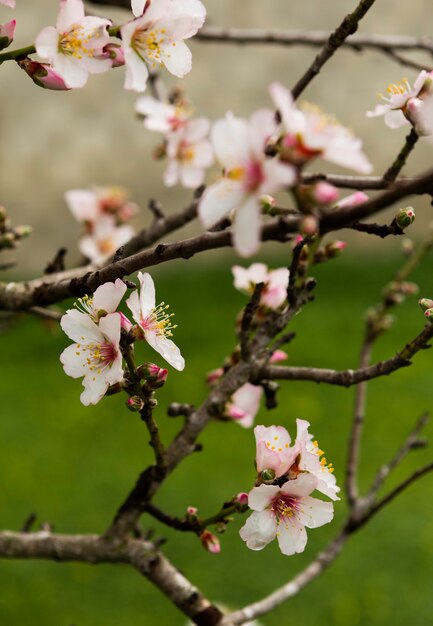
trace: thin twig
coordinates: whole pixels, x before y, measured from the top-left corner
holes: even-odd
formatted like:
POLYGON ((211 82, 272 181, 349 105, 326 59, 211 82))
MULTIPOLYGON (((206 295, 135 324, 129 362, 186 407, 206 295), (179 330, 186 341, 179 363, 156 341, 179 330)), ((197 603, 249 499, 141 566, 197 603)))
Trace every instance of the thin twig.
POLYGON ((419 138, 418 133, 412 128, 406 139, 405 143, 403 147, 393 163, 384 174, 383 177, 384 181, 388 182, 394 182, 400 172, 406 163, 408 157, 414 148, 419 138))

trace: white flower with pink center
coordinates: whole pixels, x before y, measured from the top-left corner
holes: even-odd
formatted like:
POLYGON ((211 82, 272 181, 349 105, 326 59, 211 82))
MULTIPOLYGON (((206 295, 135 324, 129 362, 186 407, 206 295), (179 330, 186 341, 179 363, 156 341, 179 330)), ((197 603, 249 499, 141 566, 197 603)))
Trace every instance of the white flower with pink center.
POLYGON ((301 109, 297 107, 289 90, 279 83, 273 83, 270 87, 270 93, 274 103, 280 115, 285 133, 281 142, 281 158, 300 166, 304 165, 313 159, 319 157, 341 166, 350 168, 363 174, 371 173, 372 165, 362 151, 362 144, 361 140, 353 136, 350 130, 339 124, 332 118, 323 114, 318 108, 311 105, 306 105, 301 109))
POLYGON ((260 407, 260 402, 263 391, 262 387, 254 385, 250 383, 245 383, 232 395, 230 401, 226 404, 225 414, 245 428, 249 428, 253 425, 255 417, 260 407))
POLYGON ((341 488, 337 486, 332 463, 328 463, 325 457, 323 456, 324 452, 320 449, 317 441, 313 441, 313 435, 308 432, 310 424, 306 420, 297 419, 297 435, 296 442, 300 456, 297 462, 297 471, 312 473, 318 480, 316 489, 333 500, 339 500, 338 493, 341 488))
POLYGON ((84 6, 82 0, 61 0, 56 27, 46 27, 38 35, 35 42, 36 51, 42 58, 48 60, 54 70, 64 81, 69 88, 77 88, 82 87, 86 84, 89 74, 95 74, 109 70, 112 66, 112 61, 104 56, 104 47, 109 41, 109 35, 106 29, 112 24, 109 20, 91 16, 85 16, 84 6))
POLYGON ((424 70, 420 72, 412 87, 407 78, 398 83, 390 84, 387 89, 387 95, 379 94, 386 104, 382 104, 376 105, 375 110, 366 112, 368 117, 384 116, 385 124, 389 127, 395 129, 410 123, 413 125, 419 134, 431 134, 431 124, 429 129, 424 128, 424 124, 422 118, 422 113, 424 100, 432 93, 433 85, 433 72, 428 72, 424 70))
POLYGON ((121 319, 119 313, 111 313, 101 318, 98 325, 93 322, 90 315, 71 308, 62 318, 60 323, 63 330, 69 338, 76 342, 64 350, 60 357, 65 373, 74 378, 84 377, 82 383, 85 389, 82 393, 80 398, 83 405, 96 404, 102 398, 110 385, 120 382, 123 378, 122 357, 119 346, 121 326, 121 319))
POLYGON ((96 222, 103 216, 109 215, 114 217, 119 224, 128 221, 137 213, 138 209, 136 204, 128 200, 128 194, 126 190, 121 187, 113 186, 107 187, 96 187, 93 189, 78 189, 70 190, 65 193, 65 200, 71 212, 78 222, 84 224, 91 233, 96 222))
POLYGON ((143 124, 149 130, 159 132, 166 134, 179 130, 185 127, 190 116, 190 109, 185 105, 181 103, 171 104, 166 103, 149 96, 142 96, 137 101, 135 107, 136 112, 144 116, 143 124))
POLYGON ((182 371, 185 366, 185 362, 181 354, 179 349, 170 338, 172 335, 172 331, 176 326, 171 325, 171 319, 173 315, 167 312, 168 306, 162 303, 156 307, 155 287, 151 276, 147 273, 138 272, 138 277, 140 284, 140 291, 136 290, 130 295, 126 302, 127 305, 130 310, 142 336, 149 344, 153 348, 171 365, 176 369, 182 371))
POLYGON ((95 224, 90 235, 86 235, 79 240, 79 249, 91 262, 97 265, 101 265, 111 258, 118 249, 129 241, 134 235, 134 229, 128 225, 117 226, 113 217, 107 215, 100 218, 95 224))
POLYGON ((207 138, 210 127, 210 122, 205 118, 197 118, 187 122, 183 128, 166 136, 167 143, 166 152, 169 160, 167 168, 164 174, 164 183, 168 186, 173 186, 179 182, 185 187, 190 188, 195 188, 200 186, 204 181, 206 169, 212 165, 214 160, 212 146, 210 142, 207 138))
POLYGON ((97 288, 92 296, 87 295, 80 299, 74 304, 79 311, 88 315, 93 322, 98 323, 101 317, 115 312, 121 301, 125 293, 127 288, 125 284, 120 278, 113 282, 107 282, 97 288))
POLYGON ((251 550, 261 550, 276 537, 281 551, 285 556, 303 552, 307 542, 307 534, 305 528, 316 528, 330 522, 333 518, 333 507, 332 503, 319 500, 310 496, 311 492, 316 488, 317 479, 310 474, 302 474, 295 479, 287 481, 282 487, 263 484, 254 488, 249 492, 248 503, 253 512, 244 525, 240 530, 240 536, 251 550))
POLYGON ((291 437, 285 428, 281 426, 274 426, 267 427, 261 425, 254 427, 254 431, 256 442, 256 469, 259 474, 265 470, 273 470, 276 479, 288 473, 289 469, 294 463, 299 451, 297 446, 291 447, 291 437))
POLYGON ((260 283, 264 283, 264 287, 262 291, 260 303, 271 309, 277 309, 287 300, 287 291, 289 279, 289 270, 286 268, 281 268, 274 270, 268 270, 268 267, 262 263, 254 263, 248 268, 244 268, 240 266, 236 265, 232 267, 232 271, 234 278, 234 286, 239 290, 249 295, 253 294, 256 285, 260 283))
POLYGON ((140 16, 121 27, 121 34, 125 60, 126 70, 125 88, 140 92, 145 90, 149 73, 149 69, 164 65, 169 72, 178 77, 182 78, 191 70, 192 64, 191 52, 183 40, 193 37, 203 24, 206 16, 206 9, 199 0, 153 0, 149 2, 133 2, 133 13, 140 16))
POLYGON ((261 217, 261 196, 274 193, 279 190, 290 187, 295 181, 296 174, 294 168, 275 159, 266 158, 264 151, 268 139, 275 133, 276 125, 273 112, 267 110, 260 110, 253 114, 249 121, 238 118, 229 113, 224 118, 214 123, 211 133, 211 138, 215 153, 224 170, 224 178, 207 188, 199 205, 199 216, 205 229, 212 226, 234 210, 234 244, 237 251, 241 256, 248 257, 255 253, 260 245, 261 217))

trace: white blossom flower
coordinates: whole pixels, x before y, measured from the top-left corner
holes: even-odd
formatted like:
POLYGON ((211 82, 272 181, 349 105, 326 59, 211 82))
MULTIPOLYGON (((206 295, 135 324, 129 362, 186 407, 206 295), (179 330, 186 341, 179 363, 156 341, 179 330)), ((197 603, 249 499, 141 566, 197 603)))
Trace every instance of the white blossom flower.
POLYGON ((274 470, 276 479, 287 474, 290 468, 295 461, 299 451, 297 446, 291 447, 291 438, 287 430, 281 426, 274 426, 266 427, 262 425, 257 425, 254 430, 256 442, 256 469, 259 474, 265 470, 274 470))
POLYGON ((75 305, 79 311, 88 315, 93 322, 98 323, 101 317, 116 311, 125 293, 127 288, 125 284, 120 278, 113 282, 107 282, 97 288, 92 296, 87 295, 82 298, 79 298, 75 305))
POLYGON ((135 107, 136 112, 144 116, 143 124, 149 130, 159 132, 166 134, 173 132, 185 127, 186 123, 190 116, 190 112, 189 108, 181 103, 172 104, 164 103, 157 99, 150 96, 141 96, 137 101, 135 107))
POLYGON ((245 428, 251 427, 254 422, 255 417, 259 409, 260 401, 263 391, 262 387, 254 385, 250 383, 245 383, 231 396, 230 401, 226 404, 225 414, 245 428))
POLYGON ((134 229, 128 225, 117 226, 113 218, 107 215, 100 218, 95 224, 90 234, 86 235, 79 240, 79 249, 93 264, 100 265, 107 261, 120 247, 128 242, 134 235, 134 229))
POLYGON ((313 435, 308 432, 310 424, 306 420, 297 419, 297 435, 296 442, 300 455, 297 461, 297 471, 308 472, 314 475, 317 479, 317 484, 316 489, 333 500, 340 500, 337 494, 341 488, 337 486, 332 463, 328 464, 326 459, 323 455, 324 453, 319 447, 317 441, 313 441, 313 435))
POLYGON ((224 169, 224 178, 207 188, 199 205, 199 216, 205 228, 209 228, 234 209, 234 244, 237 251, 241 256, 248 257, 255 253, 260 246, 261 214, 260 197, 291 186, 295 181, 295 172, 294 168, 275 159, 266 158, 264 151, 267 140, 275 132, 276 126, 273 113, 268 110, 259 110, 251 116, 249 121, 238 118, 229 113, 224 118, 214 123, 211 133, 211 138, 216 156, 224 169))
POLYGON ((305 528, 316 528, 330 522, 333 517, 333 507, 332 503, 319 500, 310 496, 311 492, 316 488, 317 480, 312 474, 301 474, 296 479, 287 481, 282 487, 263 484, 254 488, 249 492, 248 503, 253 512, 244 525, 240 530, 240 536, 251 550, 261 550, 276 537, 281 551, 284 555, 291 555, 304 551, 307 541, 307 534, 305 528))
POLYGON ((131 90, 144 91, 149 73, 148 66, 153 67, 164 65, 169 72, 178 77, 183 78, 191 69, 192 63, 190 50, 183 41, 195 35, 199 28, 203 25, 206 15, 206 11, 202 3, 198 0, 153 0, 149 2, 133 2, 134 15, 140 15, 134 20, 124 25, 121 29, 122 42, 125 59, 126 71, 125 88, 131 90))
POLYGON ((117 223, 121 223, 125 222, 132 218, 137 212, 138 208, 136 204, 128 200, 128 193, 124 188, 115 186, 109 186, 107 187, 96 187, 93 189, 78 189, 70 190, 65 193, 65 200, 71 212, 77 221, 85 225, 87 229, 91 232, 96 222, 103 216, 109 215, 114 217, 117 223))
POLYGON ((184 370, 185 362, 179 349, 170 338, 172 335, 172 329, 176 328, 171 323, 172 314, 167 313, 168 305, 162 303, 156 307, 155 287, 151 276, 147 273, 138 272, 138 277, 140 284, 140 292, 137 290, 133 291, 126 302, 143 337, 168 363, 178 370, 184 370))
POLYGON ((281 157, 298 165, 303 165, 313 159, 319 157, 341 166, 350 168, 363 174, 371 173, 372 165, 362 151, 362 144, 361 140, 353 136, 350 130, 339 124, 332 118, 323 114, 318 108, 311 105, 304 105, 303 110, 297 107, 289 90, 279 83, 273 83, 270 87, 270 93, 274 103, 281 117, 284 130, 286 134, 283 138, 281 144, 281 157))
POLYGON ((366 112, 368 117, 384 116, 385 124, 389 127, 395 129, 410 123, 414 126, 418 133, 425 135, 431 134, 431 124, 426 127, 422 119, 423 104, 429 95, 431 95, 433 88, 433 72, 428 72, 424 70, 420 72, 412 87, 407 78, 398 83, 389 85, 387 89, 387 95, 379 94, 386 104, 382 104, 376 105, 375 110, 366 112))
POLYGON ((85 16, 84 6, 82 0, 61 0, 56 27, 46 27, 38 35, 35 42, 36 51, 42 58, 48 60, 57 74, 62 78, 67 86, 71 88, 83 87, 87 82, 89 74, 101 73, 110 69, 112 65, 111 59, 105 58, 103 47, 109 42, 109 35, 107 29, 111 24, 110 20, 92 16, 85 16))
POLYGON ((213 164, 213 149, 211 144, 207 137, 210 127, 210 122, 205 118, 197 118, 187 122, 185 126, 177 131, 166 136, 167 142, 166 152, 169 160, 167 168, 164 174, 164 183, 168 186, 174 186, 179 180, 184 187, 191 188, 199 187, 204 181, 206 169, 213 164))
POLYGON ((287 298, 287 292, 289 277, 289 270, 286 268, 281 268, 274 270, 268 270, 268 267, 262 263, 254 263, 248 269, 237 265, 232 267, 232 271, 234 278, 234 286, 239 290, 249 295, 253 294, 256 285, 260 283, 264 283, 264 287, 260 299, 261 303, 271 309, 277 309, 284 303, 287 298))
POLYGON ((121 325, 120 315, 116 313, 109 314, 101 318, 97 326, 89 315, 71 308, 62 318, 60 323, 63 330, 69 338, 76 342, 64 350, 60 357, 65 373, 74 378, 84 377, 82 383, 85 389, 82 393, 80 398, 83 405, 96 404, 102 398, 110 385, 119 382, 123 379, 122 358, 119 346, 121 325))

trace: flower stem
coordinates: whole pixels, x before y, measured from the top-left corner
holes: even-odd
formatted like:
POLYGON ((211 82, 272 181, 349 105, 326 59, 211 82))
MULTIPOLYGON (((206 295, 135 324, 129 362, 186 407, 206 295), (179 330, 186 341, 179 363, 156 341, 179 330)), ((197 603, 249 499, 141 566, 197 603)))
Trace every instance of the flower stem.
POLYGON ((29 46, 7 52, 0 54, 0 64, 8 60, 18 60, 19 58, 28 56, 28 55, 36 53, 36 49, 34 45, 29 46))

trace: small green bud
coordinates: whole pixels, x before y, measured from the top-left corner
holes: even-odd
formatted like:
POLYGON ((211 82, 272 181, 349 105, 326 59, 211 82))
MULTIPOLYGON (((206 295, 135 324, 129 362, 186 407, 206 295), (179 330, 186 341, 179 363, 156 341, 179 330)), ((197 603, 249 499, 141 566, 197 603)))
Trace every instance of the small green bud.
POLYGON ((400 229, 404 229, 411 225, 415 219, 415 213, 413 207, 407 207, 399 210, 395 217, 396 222, 400 229))
POLYGON ((423 312, 425 312, 430 309, 433 309, 433 300, 428 298, 423 298, 419 300, 418 303, 421 308, 423 312))
POLYGON ((272 211, 276 204, 276 202, 275 198, 270 195, 262 195, 260 198, 260 202, 262 210, 263 213, 272 215, 274 211, 272 211))
POLYGON ((271 482, 275 480, 276 476, 276 474, 274 470, 270 468, 266 469, 265 469, 260 473, 260 477, 263 482, 271 482))

